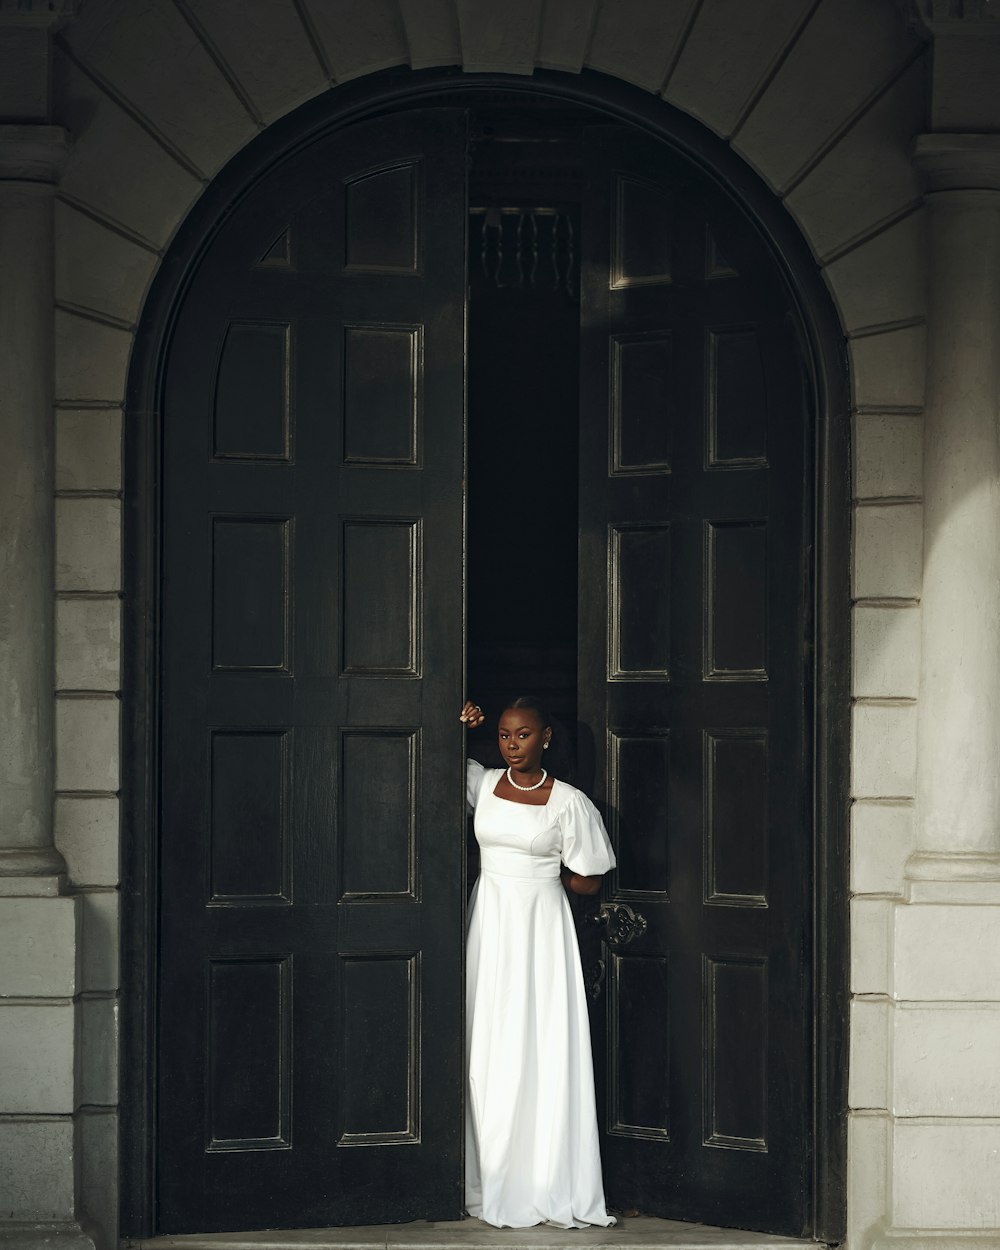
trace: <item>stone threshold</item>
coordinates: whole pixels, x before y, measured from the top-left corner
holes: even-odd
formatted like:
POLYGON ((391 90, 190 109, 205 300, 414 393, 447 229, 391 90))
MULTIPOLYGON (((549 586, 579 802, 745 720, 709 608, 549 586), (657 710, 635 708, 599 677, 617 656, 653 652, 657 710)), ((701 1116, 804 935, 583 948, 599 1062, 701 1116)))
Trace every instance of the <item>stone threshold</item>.
POLYGON ((611 1228, 559 1229, 542 1225, 525 1229, 498 1229, 470 1219, 452 1222, 426 1222, 346 1228, 261 1231, 233 1233, 169 1235, 123 1242, 127 1250, 464 1250, 575 1250, 579 1247, 606 1247, 610 1250, 793 1250, 804 1247, 818 1249, 815 1241, 645 1217, 630 1217, 611 1228))

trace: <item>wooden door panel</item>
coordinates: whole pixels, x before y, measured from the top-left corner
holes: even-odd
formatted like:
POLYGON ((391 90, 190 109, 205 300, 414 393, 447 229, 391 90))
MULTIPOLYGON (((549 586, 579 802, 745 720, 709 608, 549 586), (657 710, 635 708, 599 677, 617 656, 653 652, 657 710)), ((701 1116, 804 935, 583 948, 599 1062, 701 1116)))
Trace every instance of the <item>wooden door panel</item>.
POLYGON ((582 328, 580 715, 598 743, 596 781, 620 863, 608 883, 607 902, 630 905, 647 923, 628 941, 607 946, 603 1017, 596 1046, 604 1101, 606 1186, 611 1203, 665 1216, 799 1234, 808 1224, 810 1046, 806 690, 807 581, 805 430, 787 299, 763 246, 709 182, 652 140, 602 127, 589 134, 589 181, 583 221, 582 328))
POLYGON ((289 158, 235 206, 200 262, 177 320, 165 376, 158 1170, 159 1231, 186 1232, 457 1217, 461 1212, 462 767, 452 714, 461 697, 463 581, 465 119, 459 110, 428 110, 355 126, 289 158))

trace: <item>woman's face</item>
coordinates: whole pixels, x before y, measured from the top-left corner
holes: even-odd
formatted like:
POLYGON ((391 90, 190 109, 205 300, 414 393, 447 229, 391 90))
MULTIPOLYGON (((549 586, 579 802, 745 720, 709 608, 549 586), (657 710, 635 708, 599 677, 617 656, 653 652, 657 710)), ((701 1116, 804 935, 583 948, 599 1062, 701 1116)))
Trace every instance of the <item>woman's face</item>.
POLYGON ((498 726, 498 738, 501 755, 514 772, 533 773, 540 769, 544 744, 551 739, 551 728, 543 725, 537 713, 530 709, 507 709, 501 715, 498 726))

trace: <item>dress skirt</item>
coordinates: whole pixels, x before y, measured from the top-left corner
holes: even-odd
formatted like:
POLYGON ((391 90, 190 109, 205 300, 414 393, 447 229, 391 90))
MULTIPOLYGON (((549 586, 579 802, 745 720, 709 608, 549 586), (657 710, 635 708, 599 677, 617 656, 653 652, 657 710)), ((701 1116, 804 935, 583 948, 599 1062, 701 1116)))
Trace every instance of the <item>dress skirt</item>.
POLYGON ((566 1228, 614 1224, 606 1211, 601 1172, 587 1003, 572 912, 559 877, 561 857, 553 842, 546 808, 509 802, 488 792, 477 806, 477 831, 481 844, 481 873, 472 896, 467 939, 467 1022, 466 1205, 468 1213, 496 1226, 523 1227, 544 1223, 566 1228), (498 820, 503 827, 499 847, 490 831, 498 820))

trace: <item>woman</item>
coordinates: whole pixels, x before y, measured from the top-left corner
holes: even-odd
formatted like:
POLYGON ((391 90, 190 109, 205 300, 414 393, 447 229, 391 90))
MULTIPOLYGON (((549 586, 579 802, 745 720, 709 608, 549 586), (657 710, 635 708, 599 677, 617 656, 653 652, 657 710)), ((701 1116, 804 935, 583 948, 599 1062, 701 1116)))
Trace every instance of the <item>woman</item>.
MULTIPOLYGON (((579 790, 550 776, 541 763, 552 742, 552 724, 534 699, 518 698, 501 713, 498 726, 499 746, 506 769, 487 769, 471 759, 468 764, 468 798, 481 851, 481 872, 471 898, 467 942, 467 1019, 466 1206, 469 1213, 495 1226, 525 1227, 545 1222, 562 1228, 614 1224, 606 1210, 601 1174, 587 1006, 573 918, 563 887, 583 895, 599 892, 602 874, 616 865, 614 855, 597 809, 579 790)), ((459 719, 474 729, 485 719, 479 706, 466 702, 459 719)))

